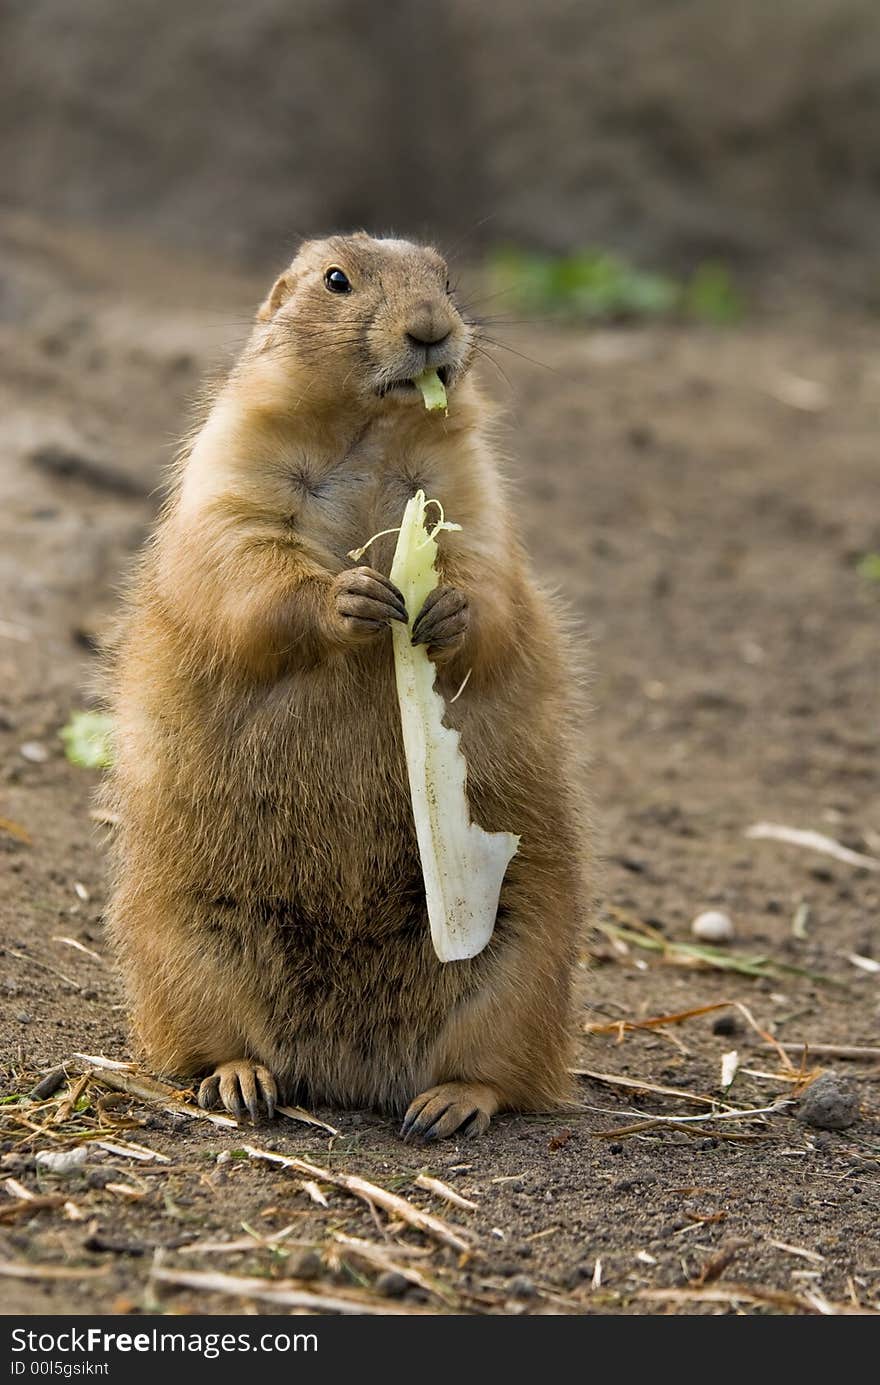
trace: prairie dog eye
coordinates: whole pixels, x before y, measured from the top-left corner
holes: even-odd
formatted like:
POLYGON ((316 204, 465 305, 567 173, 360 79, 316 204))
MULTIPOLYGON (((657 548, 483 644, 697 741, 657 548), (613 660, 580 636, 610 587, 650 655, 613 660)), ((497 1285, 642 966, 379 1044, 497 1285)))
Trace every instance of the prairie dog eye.
POLYGON ((324 276, 325 285, 329 291, 340 294, 351 292, 351 285, 349 280, 343 270, 337 267, 331 267, 326 272, 324 276))

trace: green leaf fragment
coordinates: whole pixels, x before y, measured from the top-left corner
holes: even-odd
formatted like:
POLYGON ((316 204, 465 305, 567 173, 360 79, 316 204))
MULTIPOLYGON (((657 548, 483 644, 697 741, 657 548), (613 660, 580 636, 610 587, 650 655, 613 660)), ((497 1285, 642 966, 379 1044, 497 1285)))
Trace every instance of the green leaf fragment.
POLYGON ((880 582, 880 553, 872 552, 862 556, 857 565, 857 570, 860 576, 868 581, 875 582, 880 582))
POLYGON ((446 390, 440 378, 436 369, 430 368, 425 370, 413 380, 422 395, 426 410, 431 411, 442 409, 446 410, 448 402, 446 390))
POLYGON ((64 744, 66 757, 73 764, 83 768, 96 769, 109 768, 113 763, 112 740, 112 719, 108 714, 99 712, 74 712, 65 726, 60 730, 59 735, 64 744))

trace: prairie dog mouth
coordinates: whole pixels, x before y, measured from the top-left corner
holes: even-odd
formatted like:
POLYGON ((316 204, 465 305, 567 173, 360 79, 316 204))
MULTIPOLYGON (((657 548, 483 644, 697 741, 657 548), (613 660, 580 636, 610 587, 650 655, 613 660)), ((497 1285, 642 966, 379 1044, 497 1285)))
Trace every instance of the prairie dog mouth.
MULTIPOLYGON (((376 387, 376 393, 381 399, 391 395, 405 395, 410 394, 421 397, 414 376, 404 376, 387 382, 376 387)), ((436 373, 445 389, 449 389, 451 378, 451 371, 449 367, 444 365, 436 368, 436 373)), ((419 374, 423 372, 415 372, 419 374)))

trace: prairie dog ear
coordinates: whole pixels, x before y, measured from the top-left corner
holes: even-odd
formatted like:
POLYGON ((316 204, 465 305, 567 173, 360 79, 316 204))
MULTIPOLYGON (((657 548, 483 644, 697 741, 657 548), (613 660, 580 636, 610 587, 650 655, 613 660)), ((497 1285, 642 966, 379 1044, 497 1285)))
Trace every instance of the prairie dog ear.
POLYGON ((259 308, 257 315, 257 320, 263 322, 269 321, 288 298, 293 288, 293 278, 289 271, 285 271, 276 281, 270 293, 259 308))

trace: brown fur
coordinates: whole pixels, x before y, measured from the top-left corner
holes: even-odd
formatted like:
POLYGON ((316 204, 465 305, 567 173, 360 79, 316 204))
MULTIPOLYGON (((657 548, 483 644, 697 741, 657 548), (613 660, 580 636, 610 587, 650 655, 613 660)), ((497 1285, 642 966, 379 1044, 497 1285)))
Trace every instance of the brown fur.
MULTIPOLYGON (((203 1098, 254 1109, 256 1065, 301 1100, 410 1113, 410 1130, 431 1135, 484 1128, 495 1109, 544 1109, 568 1098, 569 982, 583 916, 584 817, 573 790, 572 654, 551 605, 529 574, 488 435, 489 409, 468 372, 476 340, 445 291, 445 266, 434 250, 359 236, 306 244, 265 302, 250 342, 188 452, 131 595, 111 674, 119 751, 110 793, 121 818, 110 931, 126 980, 138 1044, 155 1071, 191 1078, 229 1065, 203 1087, 203 1098), (442 582, 464 593, 470 618, 436 646, 439 688, 450 698, 470 668, 473 674, 448 717, 461 732, 473 817, 488 830, 516 830, 523 840, 505 879, 495 934, 485 951, 470 961, 441 965, 431 946, 405 769, 387 625, 340 614, 340 589, 350 578, 348 551, 395 523, 419 486, 463 527, 440 538, 442 582), (448 325, 450 336, 429 350, 429 362, 444 360, 451 377, 448 417, 426 411, 417 395, 382 388, 425 364, 404 333, 437 337, 448 325), (330 265, 344 267, 352 293, 329 294, 323 276, 330 265)), ((394 536, 375 543, 369 561, 387 574, 394 536)))

